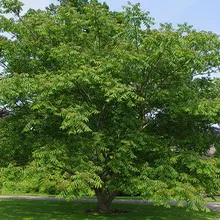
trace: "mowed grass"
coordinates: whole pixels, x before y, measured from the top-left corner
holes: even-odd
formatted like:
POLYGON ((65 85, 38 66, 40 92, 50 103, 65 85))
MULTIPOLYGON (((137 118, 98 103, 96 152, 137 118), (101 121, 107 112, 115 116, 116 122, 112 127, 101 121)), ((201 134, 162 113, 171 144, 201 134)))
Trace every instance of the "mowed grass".
POLYGON ((214 212, 194 212, 192 211, 188 212, 183 208, 173 207, 171 208, 157 207, 149 205, 131 204, 119 204, 115 203, 111 205, 113 209, 119 209, 126 210, 128 213, 121 215, 92 215, 84 212, 86 211, 84 210, 93 209, 96 207, 96 203, 80 202, 69 202, 58 200, 60 201, 33 200, 9 199, 2 199, 0 202, 0 220, 8 220, 12 219, 17 220, 56 220, 60 219, 65 220, 88 220, 92 219, 115 220, 133 220, 131 219, 140 220, 195 220, 193 219, 202 220, 214 219, 220 218, 220 213, 214 212))

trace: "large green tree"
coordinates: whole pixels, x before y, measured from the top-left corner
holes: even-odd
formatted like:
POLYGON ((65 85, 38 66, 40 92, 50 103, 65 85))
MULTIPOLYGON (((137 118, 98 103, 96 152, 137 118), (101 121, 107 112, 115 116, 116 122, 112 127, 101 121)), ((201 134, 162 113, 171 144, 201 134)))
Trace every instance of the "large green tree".
POLYGON ((205 156, 211 145, 215 145, 218 152, 219 138, 214 133, 213 124, 220 123, 219 80, 213 80, 206 76, 218 70, 220 62, 220 45, 219 36, 209 32, 197 31, 185 24, 174 28, 169 24, 162 24, 158 29, 152 28, 153 20, 148 14, 141 11, 139 5, 128 4, 121 13, 110 12, 107 6, 96 2, 81 1, 81 5, 62 4, 46 10, 30 10, 21 16, 22 4, 17 0, 1 0, 1 18, 0 27, 2 34, 0 41, 0 61, 5 70, 1 73, 0 88, 0 104, 7 112, 0 120, 0 133, 1 167, 6 166, 12 163, 17 166, 30 166, 34 163, 44 168, 44 173, 48 172, 48 179, 54 176, 64 182, 66 186, 62 195, 75 197, 95 193, 97 197, 99 210, 108 210, 112 200, 120 193, 142 196, 159 204, 166 204, 168 200, 188 201, 188 205, 193 207, 199 203, 201 195, 212 195, 219 187, 218 175, 219 169, 219 162, 217 158, 209 158, 205 156))

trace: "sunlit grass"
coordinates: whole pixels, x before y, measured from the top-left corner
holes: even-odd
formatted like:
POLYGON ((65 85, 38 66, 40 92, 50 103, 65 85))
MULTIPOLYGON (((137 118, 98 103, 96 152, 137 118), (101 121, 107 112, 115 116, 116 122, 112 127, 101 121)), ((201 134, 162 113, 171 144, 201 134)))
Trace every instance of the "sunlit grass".
POLYGON ((205 213, 203 212, 188 212, 183 208, 173 207, 171 208, 157 207, 149 205, 125 204, 119 204, 115 203, 111 205, 113 209, 120 209, 128 211, 123 215, 116 215, 112 216, 108 215, 92 215, 84 212, 85 210, 92 209, 96 208, 96 204, 91 202, 70 202, 62 201, 32 200, 6 199, 2 199, 0 202, 0 220, 8 220, 12 219, 21 220, 56 220, 60 219, 67 220, 71 219, 74 220, 78 220, 103 219, 107 220, 114 219, 123 220, 127 219, 128 220, 133 219, 137 220, 141 219, 150 220, 176 220, 174 219, 183 220, 189 220, 193 219, 204 220, 220 218, 220 213, 214 212, 205 213))

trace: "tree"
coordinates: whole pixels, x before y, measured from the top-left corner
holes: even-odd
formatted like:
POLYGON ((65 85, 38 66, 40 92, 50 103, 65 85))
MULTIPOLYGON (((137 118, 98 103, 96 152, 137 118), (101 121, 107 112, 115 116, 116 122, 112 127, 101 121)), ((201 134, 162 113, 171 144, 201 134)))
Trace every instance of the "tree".
POLYGON ((219 145, 219 137, 213 134, 214 130, 212 125, 219 122, 220 107, 219 102, 219 80, 204 76, 218 70, 220 58, 219 53, 220 43, 218 34, 203 31, 198 32, 186 24, 180 25, 175 29, 169 24, 162 24, 159 29, 152 28, 153 20, 148 14, 141 11, 139 4, 126 6, 123 13, 112 13, 106 6, 94 1, 82 5, 80 9, 69 4, 62 4, 56 8, 56 13, 52 10, 31 10, 20 16, 21 4, 16 0, 12 1, 2 0, 1 31, 9 33, 11 37, 3 37, 1 41, 1 63, 4 68, 0 82, 0 98, 2 106, 6 106, 11 113, 0 119, 0 150, 4 153, 1 159, 1 166, 6 166, 12 163, 16 166, 31 166, 33 163, 47 169, 48 177, 60 178, 66 186, 61 196, 75 197, 95 193, 98 200, 98 209, 108 211, 113 198, 120 193, 139 195, 160 204, 167 204, 168 200, 188 201, 188 205, 193 208, 200 207, 201 195, 212 195, 219 187, 218 175, 219 171, 219 158, 203 157, 213 143, 218 151, 219 145), (7 12, 14 13, 17 19, 4 16, 7 12), (198 74, 205 77, 195 78, 198 74))

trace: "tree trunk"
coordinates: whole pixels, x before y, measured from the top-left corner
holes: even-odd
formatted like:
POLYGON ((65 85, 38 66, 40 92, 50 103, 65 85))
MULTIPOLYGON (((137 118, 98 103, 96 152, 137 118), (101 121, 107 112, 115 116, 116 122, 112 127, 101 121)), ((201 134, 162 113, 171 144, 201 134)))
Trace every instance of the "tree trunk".
POLYGON ((98 204, 97 208, 99 211, 108 212, 110 209, 110 205, 113 200, 118 193, 119 192, 108 193, 104 190, 102 189, 96 189, 95 192, 98 202, 98 204))

